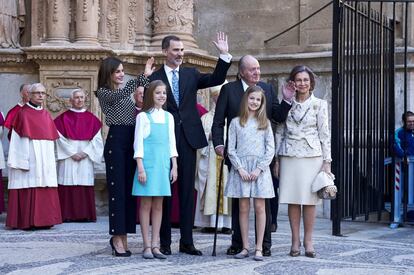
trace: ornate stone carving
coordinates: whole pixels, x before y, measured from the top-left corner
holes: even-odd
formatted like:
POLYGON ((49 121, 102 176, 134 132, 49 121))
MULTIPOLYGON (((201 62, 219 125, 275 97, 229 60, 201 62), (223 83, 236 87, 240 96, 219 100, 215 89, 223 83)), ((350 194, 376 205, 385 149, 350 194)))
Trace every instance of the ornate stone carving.
POLYGON ((145 3, 145 14, 144 12, 145 20, 145 27, 147 30, 151 30, 153 26, 154 18, 154 14, 152 5, 152 1, 150 0, 146 0, 145 3))
POLYGON ((119 2, 116 0, 108 0, 107 12, 107 16, 106 20, 107 22, 107 27, 108 29, 111 42, 115 41, 119 41, 119 24, 118 20, 119 8, 119 2))
POLYGON ((103 46, 107 46, 109 45, 107 21, 107 4, 108 4, 106 0, 102 0, 98 1, 100 2, 98 13, 99 17, 98 34, 98 39, 99 43, 103 46))
MULTIPOLYGON (((88 20, 87 16, 88 8, 88 4, 87 0, 83 0, 82 7, 82 19, 83 21, 87 21, 88 20)), ((96 2, 94 1, 93 1, 92 5, 96 2)))
POLYGON ((193 20, 193 0, 168 0, 164 1, 156 0, 154 2, 154 12, 155 10, 154 23, 155 31, 164 31, 168 29, 170 31, 177 31, 189 33, 192 33, 194 23, 193 20))
POLYGON ((90 79, 73 79, 62 78, 56 79, 50 78, 46 79, 45 83, 47 87, 46 107, 55 117, 58 113, 62 112, 71 107, 69 100, 70 94, 73 89, 80 88, 84 89, 86 96, 85 105, 89 110, 91 103, 91 98, 89 89, 90 85, 90 79))
POLYGON ((160 42, 165 35, 171 33, 177 34, 183 41, 186 48, 198 48, 195 40, 193 36, 193 0, 154 0, 154 35, 152 41, 152 46, 160 48, 159 47, 160 42))
POLYGON ((25 25, 25 5, 24 0, 0 0, 0 48, 20 48, 20 35, 25 25))
POLYGON ((38 41, 43 41, 43 40, 45 36, 45 25, 46 19, 45 4, 44 0, 39 0, 37 3, 37 7, 36 11, 37 15, 37 37, 38 41))
POLYGON ((128 42, 132 44, 133 44, 135 40, 136 26, 137 6, 137 1, 135 0, 130 0, 128 3, 128 12, 129 10, 128 17, 128 42))

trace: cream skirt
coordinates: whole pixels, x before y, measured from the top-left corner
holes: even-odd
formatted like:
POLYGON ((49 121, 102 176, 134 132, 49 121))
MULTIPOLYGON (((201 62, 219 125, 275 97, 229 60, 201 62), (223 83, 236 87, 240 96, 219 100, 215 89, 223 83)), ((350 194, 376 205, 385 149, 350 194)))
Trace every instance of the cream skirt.
POLYGON ((323 162, 322 157, 299 158, 282 156, 280 162, 279 202, 286 204, 313 205, 321 204, 321 200, 317 197, 316 193, 311 192, 311 185, 316 176, 321 169, 323 162))

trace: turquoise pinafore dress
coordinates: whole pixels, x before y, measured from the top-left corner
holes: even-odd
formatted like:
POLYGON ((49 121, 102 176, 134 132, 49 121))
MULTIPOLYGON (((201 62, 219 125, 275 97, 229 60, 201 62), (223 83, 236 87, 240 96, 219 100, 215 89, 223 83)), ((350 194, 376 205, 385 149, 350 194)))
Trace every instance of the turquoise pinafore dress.
POLYGON ((150 122, 150 133, 148 137, 144 138, 143 144, 144 150, 144 154, 143 163, 146 174, 146 183, 144 184, 138 182, 138 168, 135 173, 133 184, 132 195, 137 196, 171 196, 170 182, 169 178, 170 172, 170 159, 169 136, 169 117, 167 112, 165 112, 165 123, 155 123, 149 113, 145 113, 150 122))

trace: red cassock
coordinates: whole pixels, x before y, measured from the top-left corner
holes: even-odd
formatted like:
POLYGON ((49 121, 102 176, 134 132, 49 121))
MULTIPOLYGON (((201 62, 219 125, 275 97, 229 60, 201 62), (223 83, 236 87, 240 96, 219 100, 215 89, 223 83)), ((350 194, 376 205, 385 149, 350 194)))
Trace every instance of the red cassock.
POLYGON ((10 142, 11 132, 12 124, 14 119, 16 115, 20 110, 23 107, 19 104, 18 104, 11 109, 8 112, 5 119, 4 125, 8 130, 9 128, 9 132, 7 136, 10 142))
MULTIPOLYGON (((96 221, 96 214, 95 199, 94 186, 89 186, 84 182, 73 182, 68 185, 58 181, 58 187, 62 217, 63 221, 96 221)), ((75 141, 91 141, 100 130, 102 125, 98 118, 89 111, 79 112, 68 110, 57 117, 54 122, 59 132, 67 139, 75 141)))
MULTIPOLYGON (((58 193, 56 185, 56 179, 50 179, 50 186, 42 180, 34 179, 30 176, 26 177, 28 182, 18 181, 24 178, 24 173, 37 173, 33 164, 39 162, 36 159, 28 158, 30 169, 22 171, 20 168, 13 168, 15 163, 22 161, 11 155, 16 152, 11 150, 16 147, 21 138, 28 138, 30 143, 35 140, 44 141, 55 141, 58 137, 58 133, 52 119, 47 111, 43 109, 37 110, 25 104, 16 115, 11 126, 18 135, 11 139, 10 143, 9 164, 10 168, 9 179, 9 185, 8 208, 6 222, 6 226, 10 228, 27 229, 35 227, 49 227, 62 222, 60 208, 58 193), (29 181, 34 182, 43 187, 31 187, 29 181)), ((54 151, 50 157, 48 165, 55 166, 54 161, 54 151)), ((28 155, 37 153, 21 152, 17 149, 19 153, 28 155)), ((56 175, 56 171, 50 171, 52 175, 56 175)), ((49 142, 49 148, 51 143, 49 142)))
MULTIPOLYGON (((0 168, 0 215, 5 209, 4 204, 5 206, 4 199, 4 187, 2 179, 2 171, 0 168)), ((2 113, 0 111, 0 127, 3 127, 5 122, 4 118, 2 113)), ((4 153, 1 145, 0 155, 4 153)), ((2 156, 0 156, 0 157, 4 157, 2 156)), ((1 143, 1 139, 0 141, 1 143)))

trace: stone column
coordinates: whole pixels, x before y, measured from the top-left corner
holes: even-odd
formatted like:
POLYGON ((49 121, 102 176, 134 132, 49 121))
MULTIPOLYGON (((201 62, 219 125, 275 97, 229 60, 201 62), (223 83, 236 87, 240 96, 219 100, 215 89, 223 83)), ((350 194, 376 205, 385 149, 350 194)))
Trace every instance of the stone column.
POLYGON ((194 23, 193 18, 193 0, 154 0, 154 4, 153 8, 154 12, 154 30, 151 42, 151 48, 156 49, 160 49, 162 39, 167 35, 173 34, 178 36, 183 42, 186 48, 198 49, 198 45, 197 45, 193 35, 193 27, 194 23))
POLYGON ((69 33, 70 11, 70 2, 67 0, 47 0, 47 35, 46 42, 51 43, 63 43, 69 41, 69 33))
POLYGON ((75 42, 98 44, 98 23, 99 15, 98 17, 99 4, 99 0, 76 0, 76 27, 75 42))
POLYGON ((98 34, 99 39, 99 43, 103 46, 109 46, 108 32, 107 27, 107 22, 106 18, 107 14, 107 1, 105 0, 100 0, 99 20, 98 30, 99 36, 98 34))

